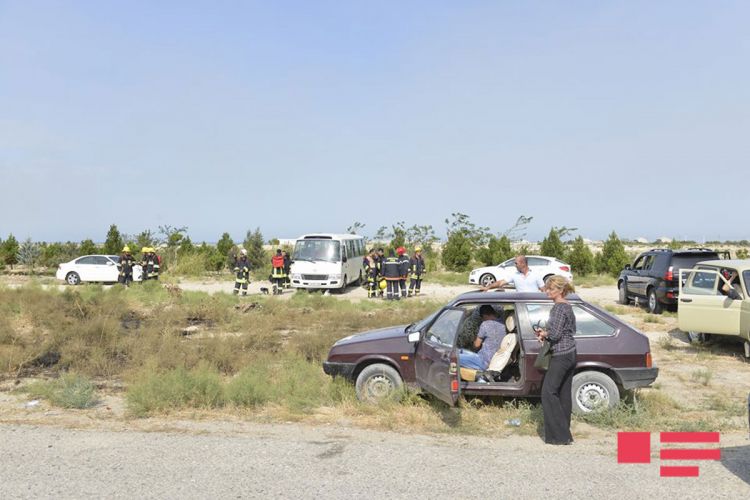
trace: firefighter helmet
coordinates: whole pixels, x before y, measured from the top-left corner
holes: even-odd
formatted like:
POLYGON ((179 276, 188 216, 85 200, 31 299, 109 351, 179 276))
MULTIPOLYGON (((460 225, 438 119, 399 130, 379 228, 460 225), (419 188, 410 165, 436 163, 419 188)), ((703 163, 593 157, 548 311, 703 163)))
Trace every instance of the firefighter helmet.
POLYGON ((244 256, 247 256, 247 250, 243 248, 243 249, 240 250, 240 254, 244 256))
POLYGON ((420 246, 416 246, 414 250, 416 251, 414 252, 420 252, 422 251, 422 247, 420 246))
POLYGON ((124 246, 124 248, 122 250, 123 253, 130 253, 130 249, 129 246, 124 246))
POLYGON ((397 248, 396 251, 398 255, 401 255, 405 254, 406 251, 404 247, 401 246, 397 248))
POLYGON ((381 290, 385 290, 387 288, 387 284, 386 280, 382 279, 379 283, 379 287, 381 290))

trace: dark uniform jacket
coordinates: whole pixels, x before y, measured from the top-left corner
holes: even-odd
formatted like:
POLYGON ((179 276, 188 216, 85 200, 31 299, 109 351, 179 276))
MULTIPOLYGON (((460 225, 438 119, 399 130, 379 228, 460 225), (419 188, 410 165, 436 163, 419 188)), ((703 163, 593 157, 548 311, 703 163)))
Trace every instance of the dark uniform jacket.
POLYGON ((381 268, 383 277, 387 280, 396 280, 400 279, 402 275, 401 272, 402 264, 397 257, 389 257, 384 260, 381 268))
POLYGON ((399 265, 399 272, 401 277, 405 277, 408 275, 410 266, 410 259, 408 255, 405 254, 398 257, 399 265))
POLYGON ((424 273, 425 269, 425 265, 424 258, 420 255, 414 255, 410 260, 410 271, 412 276, 419 277, 424 273))

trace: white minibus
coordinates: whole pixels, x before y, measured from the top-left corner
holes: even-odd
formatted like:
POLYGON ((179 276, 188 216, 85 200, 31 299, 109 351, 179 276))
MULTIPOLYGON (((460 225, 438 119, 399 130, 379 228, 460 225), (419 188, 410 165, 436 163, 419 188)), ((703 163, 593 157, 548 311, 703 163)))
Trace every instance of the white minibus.
POLYGON ((348 284, 361 282, 363 270, 362 262, 365 251, 365 242, 362 236, 347 234, 315 233, 301 236, 296 240, 292 258, 290 277, 292 287, 310 289, 344 289, 348 284))

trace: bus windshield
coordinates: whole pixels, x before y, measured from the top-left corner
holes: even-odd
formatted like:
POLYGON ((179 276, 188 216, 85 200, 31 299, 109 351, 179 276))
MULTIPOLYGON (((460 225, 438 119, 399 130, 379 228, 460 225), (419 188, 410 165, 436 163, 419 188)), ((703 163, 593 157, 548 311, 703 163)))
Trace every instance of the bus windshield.
POLYGON ((304 239, 296 242, 294 251, 293 260, 323 261, 330 262, 341 262, 340 241, 326 240, 304 239))

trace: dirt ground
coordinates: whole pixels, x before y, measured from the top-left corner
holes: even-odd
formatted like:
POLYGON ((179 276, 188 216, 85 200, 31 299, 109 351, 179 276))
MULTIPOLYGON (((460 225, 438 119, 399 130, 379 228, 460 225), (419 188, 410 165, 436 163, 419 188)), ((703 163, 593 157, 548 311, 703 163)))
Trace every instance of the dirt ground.
MULTIPOLYGON (((717 419, 730 422, 730 428, 743 429, 747 426, 747 403, 750 390, 750 362, 743 357, 741 345, 729 342, 720 342, 707 346, 697 346, 689 343, 686 335, 677 328, 677 317, 673 311, 657 316, 647 314, 641 307, 617 305, 617 290, 611 286, 579 289, 578 293, 585 300, 599 305, 645 333, 649 338, 654 361, 660 369, 659 377, 651 390, 665 393, 694 418, 717 419)), ((144 430, 171 426, 172 419, 147 419, 134 422, 126 417, 121 392, 107 383, 102 402, 96 408, 84 411, 64 410, 52 407, 43 401, 30 405, 27 396, 10 392, 16 382, 9 380, 0 384, 0 422, 27 423, 41 424, 54 422, 66 426, 82 427, 103 425, 114 428, 135 426, 144 430)), ((472 285, 450 286, 424 282, 421 300, 447 301, 462 293, 477 289, 472 285)), ((178 283, 181 289, 211 293, 231 293, 233 283, 229 281, 211 281, 183 280, 178 283)), ((343 293, 330 293, 333 300, 367 301, 366 292, 362 287, 350 287, 343 293)), ((5 278, 0 282, 10 287, 22 286, 25 280, 17 277, 11 279, 5 278)), ((250 294, 260 294, 260 286, 267 286, 266 282, 257 282, 250 285, 250 294)), ((286 291, 280 298, 287 299, 300 292, 286 291)), ((51 283, 41 286, 64 289, 68 286, 51 283)))

